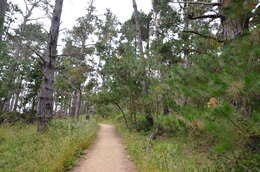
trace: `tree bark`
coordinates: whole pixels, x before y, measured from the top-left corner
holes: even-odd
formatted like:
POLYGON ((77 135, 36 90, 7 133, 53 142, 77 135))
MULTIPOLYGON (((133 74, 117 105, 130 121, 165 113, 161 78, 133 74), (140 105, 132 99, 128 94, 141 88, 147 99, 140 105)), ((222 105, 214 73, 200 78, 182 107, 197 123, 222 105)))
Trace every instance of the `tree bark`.
POLYGON ((22 79, 20 77, 18 80, 18 87, 14 95, 15 99, 14 104, 12 111, 16 111, 18 106, 18 103, 21 92, 22 83, 22 79))
POLYGON ((135 19, 136 33, 137 40, 137 44, 139 52, 139 54, 142 59, 144 58, 143 47, 142 40, 141 31, 141 27, 139 14, 136 2, 137 1, 133 0, 134 15, 135 19))
POLYGON ((230 41, 235 39, 240 36, 241 36, 247 31, 249 26, 248 24, 249 18, 242 19, 236 18, 237 19, 232 19, 226 18, 228 19, 222 19, 222 21, 223 33, 222 31, 224 41, 230 41))
MULTIPOLYGON (((142 41, 141 24, 140 17, 137 6, 136 1, 137 0, 133 0, 133 6, 134 12, 135 24, 136 30, 137 46, 139 51, 139 55, 142 61, 144 67, 143 68, 143 76, 145 77, 142 83, 143 91, 143 95, 149 94, 148 93, 149 85, 146 79, 147 75, 146 69, 146 65, 144 53, 142 41)), ((151 114, 148 106, 144 106, 144 112, 146 113, 146 117, 150 119, 153 119, 152 114, 151 114)), ((135 121, 135 125, 137 126, 136 121, 136 113, 137 112, 133 113, 134 121, 135 121)))
POLYGON ((7 98, 7 100, 5 102, 3 109, 4 112, 9 112, 10 110, 10 108, 11 98, 7 98))
POLYGON ((75 115, 78 120, 80 115, 81 101, 81 91, 78 91, 77 94, 76 100, 76 104, 75 115))
POLYGON ((250 14, 253 6, 251 7, 250 5, 250 7, 243 3, 247 2, 246 1, 235 7, 234 8, 235 3, 234 5, 235 2, 230 0, 220 0, 218 1, 224 5, 220 6, 220 12, 223 17, 221 18, 222 30, 222 36, 225 42, 227 42, 235 39, 239 37, 244 35, 247 30, 248 32, 249 26, 250 14), (230 15, 231 12, 233 14, 238 11, 236 10, 242 10, 242 12, 241 13, 236 15, 237 16, 230 15), (231 11, 234 10, 236 11, 231 11))
POLYGON ((154 21, 154 29, 156 40, 159 40, 160 38, 160 32, 159 25, 160 25, 159 21, 158 17, 159 19, 159 15, 158 4, 157 5, 156 0, 152 0, 153 9, 154 21))
POLYGON ((77 96, 78 94, 76 90, 75 90, 72 95, 73 95, 72 99, 71 102, 72 100, 70 115, 72 116, 70 117, 75 117, 76 113, 77 100, 77 96))
POLYGON ((4 32, 4 28, 5 16, 7 5, 7 0, 1 0, 0 3, 0 42, 2 42, 2 37, 4 32))
MULTIPOLYGON (((187 0, 184 0, 184 30, 189 30, 189 5, 187 0)), ((184 51, 184 67, 187 68, 189 67, 189 50, 188 52, 186 48, 184 51)), ((188 39, 189 41, 189 37, 190 36, 186 35, 184 37, 185 42, 184 46, 187 47, 189 46, 188 39)))
POLYGON ((71 93, 70 97, 69 95, 68 104, 68 113, 72 118, 72 114, 73 102, 73 93, 71 93))
POLYGON ((38 98, 39 98, 37 109, 38 125, 38 132, 42 132, 46 130, 48 120, 52 118, 53 114, 53 103, 54 83, 55 61, 57 54, 57 44, 58 40, 60 23, 62 10, 63 2, 63 0, 56 0, 52 18, 49 36, 48 40, 47 55, 45 59, 44 58, 43 71, 43 79, 41 84, 38 98))

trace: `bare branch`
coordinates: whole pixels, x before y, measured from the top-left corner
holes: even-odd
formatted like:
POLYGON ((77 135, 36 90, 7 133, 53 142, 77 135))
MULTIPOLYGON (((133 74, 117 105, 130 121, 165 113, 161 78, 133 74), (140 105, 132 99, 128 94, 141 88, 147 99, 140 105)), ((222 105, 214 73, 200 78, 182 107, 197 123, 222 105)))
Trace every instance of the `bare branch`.
POLYGON ((46 17, 40 17, 36 18, 29 19, 26 21, 33 21, 37 20, 46 19, 46 17))

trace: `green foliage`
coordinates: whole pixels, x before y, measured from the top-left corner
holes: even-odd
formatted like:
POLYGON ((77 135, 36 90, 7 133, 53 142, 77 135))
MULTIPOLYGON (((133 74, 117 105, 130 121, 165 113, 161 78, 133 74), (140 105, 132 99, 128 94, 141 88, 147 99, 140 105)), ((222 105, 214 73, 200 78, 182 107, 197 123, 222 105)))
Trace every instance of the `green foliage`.
POLYGON ((104 118, 106 118, 114 114, 115 110, 115 108, 111 105, 96 105, 95 109, 97 114, 99 114, 104 118))
POLYGON ((180 118, 176 117, 176 114, 170 114, 166 115, 162 114, 164 115, 158 115, 155 119, 156 124, 160 131, 160 132, 171 135, 172 136, 177 134, 177 133, 179 134, 185 131, 186 128, 188 124, 188 120, 184 119, 185 118, 180 118))
POLYGON ((34 113, 30 112, 25 113, 21 114, 16 112, 0 112, 0 124, 5 123, 11 124, 12 125, 16 122, 18 121, 26 123, 32 123, 36 121, 36 117, 34 113))

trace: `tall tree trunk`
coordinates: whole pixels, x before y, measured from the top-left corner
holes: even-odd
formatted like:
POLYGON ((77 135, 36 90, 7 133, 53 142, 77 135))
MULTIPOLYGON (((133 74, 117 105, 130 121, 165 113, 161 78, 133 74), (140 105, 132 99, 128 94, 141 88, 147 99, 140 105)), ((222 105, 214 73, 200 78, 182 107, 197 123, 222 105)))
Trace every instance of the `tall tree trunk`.
POLYGON ((159 29, 160 31, 159 27, 160 23, 159 25, 159 16, 158 3, 157 5, 158 1, 156 0, 152 0, 153 9, 154 21, 154 28, 155 36, 156 38, 154 39, 159 40, 160 38, 160 34, 159 29))
MULTIPOLYGON (((189 53, 188 48, 189 44, 188 42, 189 38, 188 34, 185 34, 184 37, 184 42, 185 40, 184 47, 185 45, 184 54, 184 67, 187 68, 189 67, 189 53)), ((184 0, 184 30, 189 30, 189 17, 188 19, 189 11, 189 7, 188 0, 184 0)))
POLYGON ((63 0, 56 0, 52 18, 49 36, 48 41, 47 55, 45 59, 44 58, 43 71, 43 79, 40 87, 39 96, 39 100, 37 108, 38 126, 38 132, 42 132, 46 129, 48 120, 53 116, 53 103, 54 83, 55 61, 57 54, 57 44, 59 33, 60 22, 62 10, 63 2, 63 0))
POLYGON ((32 102, 31 111, 32 112, 34 113, 36 111, 35 107, 36 103, 36 98, 33 98, 32 102))
POLYGON ((7 0, 0 0, 0 42, 2 42, 2 37, 4 32, 4 28, 5 16, 7 5, 7 0))
POLYGON ((137 40, 137 44, 139 52, 140 57, 143 58, 144 58, 143 47, 142 41, 141 30, 140 18, 136 2, 137 1, 133 0, 134 15, 135 19, 136 33, 137 40))
MULTIPOLYGON (((143 76, 145 76, 145 77, 142 83, 143 89, 143 95, 147 95, 148 93, 148 83, 146 79, 147 75, 146 70, 146 66, 144 54, 142 40, 141 24, 140 17, 137 6, 136 1, 137 0, 133 0, 133 4, 134 14, 136 30, 137 46, 139 51, 139 55, 142 61, 144 67, 143 68, 143 76)), ((148 106, 144 106, 144 112, 146 113, 146 117, 152 119, 152 115, 148 106)), ((136 119, 136 113, 134 113, 134 119, 136 119)))

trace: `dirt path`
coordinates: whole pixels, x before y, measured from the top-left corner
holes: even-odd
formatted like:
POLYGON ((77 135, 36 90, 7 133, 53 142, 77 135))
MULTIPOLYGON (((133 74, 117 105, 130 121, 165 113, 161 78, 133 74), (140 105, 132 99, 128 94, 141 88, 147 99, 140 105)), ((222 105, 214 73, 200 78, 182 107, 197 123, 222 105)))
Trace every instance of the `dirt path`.
POLYGON ((133 164, 128 158, 128 156, 124 148, 118 135, 116 134, 115 129, 113 126, 104 124, 100 124, 100 128, 97 139, 94 145, 92 145, 87 153, 87 154, 72 171, 73 172, 136 172, 136 171, 133 164))

